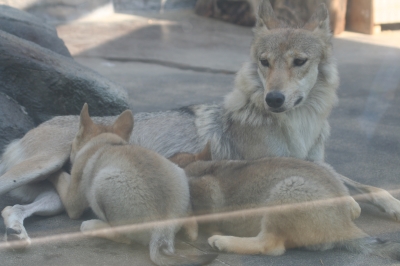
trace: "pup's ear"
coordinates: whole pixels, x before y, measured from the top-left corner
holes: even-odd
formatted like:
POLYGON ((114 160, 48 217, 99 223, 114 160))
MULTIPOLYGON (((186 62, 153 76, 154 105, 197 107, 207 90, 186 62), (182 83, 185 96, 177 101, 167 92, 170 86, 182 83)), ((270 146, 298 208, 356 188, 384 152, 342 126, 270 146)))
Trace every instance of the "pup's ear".
POLYGON ((305 25, 303 28, 307 30, 314 31, 314 32, 319 31, 327 35, 331 35, 330 24, 329 17, 329 13, 327 8, 325 4, 321 3, 316 10, 309 20, 305 25))
POLYGON ((92 120, 89 115, 88 109, 88 105, 86 102, 83 106, 83 107, 80 114, 80 129, 85 129, 89 128, 94 124, 92 120))
POLYGON ((188 153, 178 153, 168 158, 170 161, 176 164, 181 168, 184 168, 191 163, 196 161, 195 156, 195 155, 188 153))
POLYGON ((210 141, 208 141, 204 149, 199 153, 195 155, 195 160, 198 161, 208 161, 212 160, 211 149, 211 145, 210 141))
POLYGON ((279 27, 279 21, 276 16, 269 0, 262 0, 260 3, 257 14, 257 20, 256 25, 257 27, 261 27, 265 26, 268 29, 273 29, 279 27))
POLYGON ((129 142, 130 137, 133 130, 134 120, 132 112, 129 110, 125 110, 124 112, 120 114, 112 126, 112 131, 126 141, 129 142))

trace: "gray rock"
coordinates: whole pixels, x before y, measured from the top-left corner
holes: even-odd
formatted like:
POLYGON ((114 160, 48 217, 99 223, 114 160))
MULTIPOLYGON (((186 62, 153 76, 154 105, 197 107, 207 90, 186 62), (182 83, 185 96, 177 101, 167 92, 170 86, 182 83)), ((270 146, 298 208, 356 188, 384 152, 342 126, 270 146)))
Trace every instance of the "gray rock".
POLYGON ((57 115, 63 115, 78 114, 86 101, 89 105, 93 116, 115 115, 128 108, 126 91, 119 85, 114 83, 95 72, 77 63, 72 59, 61 55, 0 30, 0 91, 10 96, 25 108, 36 124, 40 123, 57 115))
POLYGON ((20 105, 12 99, 6 95, 0 92, 0 154, 3 150, 5 145, 17 138, 21 138, 26 132, 34 127, 34 124, 32 120, 20 105))
POLYGON ((21 38, 35 43, 41 46, 51 50, 65 56, 72 57, 68 50, 63 41, 58 37, 56 29, 52 26, 45 23, 38 18, 28 13, 9 6, 4 5, 0 5, 0 30, 7 32, 21 38))

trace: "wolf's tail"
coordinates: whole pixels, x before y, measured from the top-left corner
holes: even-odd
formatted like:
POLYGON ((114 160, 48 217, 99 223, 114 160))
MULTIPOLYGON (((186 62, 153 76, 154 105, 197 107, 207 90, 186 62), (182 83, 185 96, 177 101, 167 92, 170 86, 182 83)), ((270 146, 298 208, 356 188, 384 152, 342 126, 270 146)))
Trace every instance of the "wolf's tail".
POLYGON ((179 255, 174 253, 174 232, 168 228, 163 229, 154 230, 150 242, 150 257, 153 262, 158 265, 168 266, 171 265, 182 265, 191 266, 204 265, 209 263, 215 259, 219 255, 215 254, 191 255, 190 256, 184 255, 179 255))
POLYGON ((337 247, 346 249, 352 252, 375 255, 385 258, 388 258, 400 261, 400 243, 382 240, 378 238, 368 236, 366 237, 349 240, 337 243, 337 247))

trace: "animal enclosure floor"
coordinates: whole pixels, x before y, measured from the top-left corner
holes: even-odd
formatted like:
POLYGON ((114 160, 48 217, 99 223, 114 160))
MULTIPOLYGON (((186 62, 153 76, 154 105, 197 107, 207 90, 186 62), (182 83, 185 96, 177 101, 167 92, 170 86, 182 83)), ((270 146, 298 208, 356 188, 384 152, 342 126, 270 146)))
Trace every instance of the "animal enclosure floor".
MULTIPOLYGON (((116 14, 109 12, 85 17, 58 26, 58 33, 72 53, 76 61, 123 85, 129 94, 133 112, 166 110, 190 104, 199 103, 221 102, 224 95, 232 89, 236 72, 249 57, 249 50, 252 37, 251 29, 228 24, 215 20, 198 17, 186 10, 161 16, 145 17, 116 14)), ((334 39, 334 52, 338 63, 341 80, 339 95, 339 105, 334 109, 330 118, 332 132, 326 148, 326 161, 340 173, 359 182, 384 188, 400 199, 400 32, 392 32, 374 36, 346 33, 334 39)), ((54 217, 33 217, 25 221, 26 228, 31 237, 44 240, 23 252, 0 249, 0 264, 5 266, 84 265, 151 265, 147 248, 136 245, 128 246, 104 240, 84 237, 72 238, 60 237, 79 231, 81 220, 69 220, 65 213, 54 217), (45 236, 54 236, 49 239, 45 236)), ((302 250, 292 250, 280 257, 258 256, 246 256, 222 253, 211 265, 230 265, 234 266, 277 265, 317 266, 330 265, 398 265, 394 261, 338 250, 322 252, 314 252, 302 250)), ((387 215, 368 205, 362 205, 362 216, 355 222, 371 235, 400 242, 400 223, 392 221, 387 215)), ((184 253, 200 253, 211 249, 202 235, 194 244, 178 240, 177 251, 184 253)), ((16 202, 4 195, 0 200, 0 209, 16 202)), ((0 232, 4 232, 4 224, 0 223, 0 232)))

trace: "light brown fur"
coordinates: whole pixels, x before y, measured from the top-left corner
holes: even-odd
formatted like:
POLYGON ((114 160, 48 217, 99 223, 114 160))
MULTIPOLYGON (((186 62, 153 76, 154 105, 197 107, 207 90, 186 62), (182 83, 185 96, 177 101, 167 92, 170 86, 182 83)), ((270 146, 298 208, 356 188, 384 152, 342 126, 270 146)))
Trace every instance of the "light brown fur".
MULTIPOLYGON (((86 103, 81 112, 79 130, 72 144, 71 155, 72 168, 70 176, 64 173, 51 179, 58 192, 68 214, 71 219, 78 219, 86 208, 90 207, 100 219, 83 222, 81 229, 83 233, 92 236, 104 237, 117 242, 128 243, 132 240, 149 246, 151 260, 158 265, 174 265, 183 261, 194 262, 187 258, 174 256, 174 236, 181 226, 182 222, 173 221, 179 218, 186 217, 190 210, 188 183, 183 170, 153 151, 137 146, 128 144, 133 127, 133 116, 131 111, 124 111, 111 126, 97 125, 90 118, 86 103), (111 229, 120 226, 154 222, 165 220, 170 221, 163 225, 159 224, 146 229, 133 229, 127 232, 119 233, 111 229)), ((196 260, 206 262, 215 258, 207 255, 202 257, 197 257, 196 260)))
POLYGON ((228 235, 213 235, 208 239, 208 243, 217 250, 234 253, 251 254, 282 255, 288 248, 305 247, 312 250, 324 250, 336 247, 345 248, 352 251, 374 254, 380 256, 398 259, 400 244, 387 242, 384 246, 379 246, 381 242, 368 236, 354 224, 353 220, 359 217, 361 210, 359 206, 349 194, 347 189, 341 182, 338 174, 329 166, 323 163, 314 163, 292 158, 266 158, 253 161, 232 160, 224 161, 200 161, 210 159, 209 145, 199 154, 195 155, 184 153, 173 155, 170 160, 184 168, 189 181, 192 205, 194 213, 199 216, 198 221, 228 235), (216 216, 210 218, 210 214, 216 216))
MULTIPOLYGON (((326 7, 320 6, 307 25, 291 27, 279 22, 268 1, 263 1, 258 16, 249 61, 243 65, 236 77, 234 89, 226 97, 222 104, 199 104, 176 110, 152 113, 139 113, 135 115, 135 128, 129 142, 153 150, 162 155, 168 157, 180 151, 198 153, 210 139, 212 144, 212 156, 213 160, 230 159, 254 160, 266 157, 292 157, 312 161, 324 162, 325 143, 330 133, 328 117, 337 100, 336 90, 339 85, 338 71, 333 57, 331 36, 326 7), (265 95, 275 90, 285 95, 285 102, 279 113, 267 106, 265 95), (303 66, 294 67, 293 62, 305 55, 308 59, 303 66), (270 68, 262 65, 260 59, 270 60, 270 68)), ((29 238, 23 225, 24 219, 34 214, 45 215, 54 215, 63 211, 62 203, 56 191, 44 181, 43 186, 38 186, 35 182, 49 178, 67 169, 71 143, 79 127, 79 116, 58 116, 29 131, 22 139, 13 141, 6 149, 0 161, 0 195, 10 192, 14 197, 30 204, 5 207, 2 213, 6 226, 5 240, 21 239, 29 243, 29 238)), ((395 220, 400 221, 400 201, 396 199, 385 190, 357 183, 344 176, 339 176, 345 185, 362 193, 365 199, 389 214, 395 220)), ((116 117, 98 117, 92 119, 97 123, 111 126, 116 117)))

